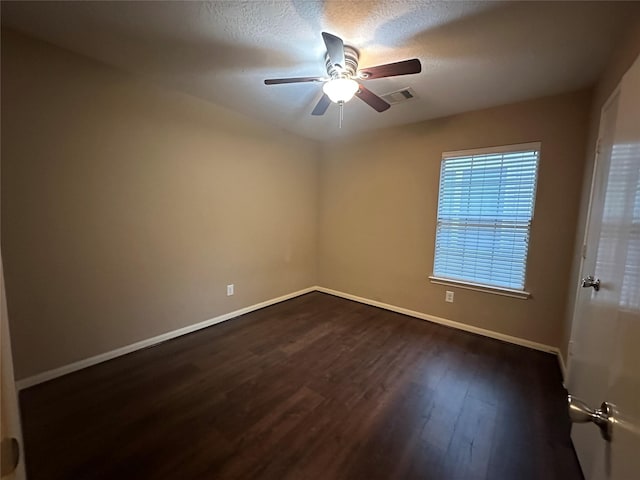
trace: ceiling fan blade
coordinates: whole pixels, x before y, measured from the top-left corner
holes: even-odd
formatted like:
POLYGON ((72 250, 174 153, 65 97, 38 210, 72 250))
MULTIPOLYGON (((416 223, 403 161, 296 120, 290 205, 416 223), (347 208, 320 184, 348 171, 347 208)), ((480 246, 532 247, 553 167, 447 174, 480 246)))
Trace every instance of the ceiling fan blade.
POLYGON ((372 92, 361 85, 355 95, 377 111, 382 112, 388 109, 391 105, 381 98, 372 92))
POLYGON ((330 98, 325 94, 323 94, 323 95, 320 99, 312 112, 312 115, 316 116, 320 116, 324 114, 328 108, 331 102, 330 98))
POLYGON ((264 80, 265 85, 287 84, 291 83, 314 82, 324 82, 328 79, 321 77, 296 77, 294 78, 290 78, 268 79, 264 80))
POLYGON ((359 70, 358 74, 361 79, 366 80, 387 77, 420 73, 421 71, 421 64, 419 59, 412 59, 398 62, 380 65, 359 70))
POLYGON ((330 34, 326 32, 322 32, 322 36, 327 49, 328 54, 332 64, 335 65, 339 65, 343 70, 345 67, 345 63, 344 44, 342 39, 334 35, 330 34))

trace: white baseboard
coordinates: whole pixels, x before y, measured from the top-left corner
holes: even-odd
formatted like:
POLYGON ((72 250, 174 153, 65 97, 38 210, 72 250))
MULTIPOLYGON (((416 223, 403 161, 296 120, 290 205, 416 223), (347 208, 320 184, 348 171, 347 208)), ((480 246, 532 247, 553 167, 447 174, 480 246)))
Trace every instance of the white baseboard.
POLYGON ((566 387, 565 383, 567 379, 567 369, 565 361, 561 351, 557 348, 557 353, 558 361, 560 369, 562 376, 563 384, 566 387))
POLYGON ((556 347, 512 336, 462 323, 412 310, 361 297, 323 287, 316 287, 316 290, 322 292, 361 303, 381 308, 420 319, 440 324, 457 329, 473 333, 487 337, 545 352, 552 353, 558 356, 561 371, 564 379, 565 371, 564 362, 558 348, 556 347))
POLYGON ((172 331, 147 339, 110 351, 28 377, 17 381, 16 386, 18 391, 81 369, 151 346, 228 320, 265 307, 308 293, 315 291, 318 287, 311 287, 259 303, 172 331))
POLYGON ((256 304, 185 327, 147 339, 107 352, 29 377, 16 381, 18 391, 81 369, 166 341, 231 319, 251 312, 310 292, 317 291, 402 314, 491 338, 541 351, 552 353, 557 355, 563 381, 566 375, 566 369, 564 360, 559 349, 555 347, 446 319, 346 293, 319 286, 314 286, 256 304))

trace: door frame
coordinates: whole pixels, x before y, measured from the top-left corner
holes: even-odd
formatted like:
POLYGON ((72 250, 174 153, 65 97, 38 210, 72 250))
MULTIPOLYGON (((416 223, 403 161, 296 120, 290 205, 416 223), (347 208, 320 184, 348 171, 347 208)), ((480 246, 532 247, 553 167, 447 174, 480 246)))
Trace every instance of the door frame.
POLYGON ((0 404, 0 420, 2 424, 0 428, 2 440, 13 438, 18 440, 19 454, 18 465, 12 473, 2 477, 2 479, 13 480, 24 480, 26 476, 25 470, 23 441, 18 402, 15 385, 11 344, 9 329, 2 260, 0 253, 0 294, 1 298, 0 313, 1 331, 0 329, 1 355, 0 359, 1 367, 0 404))
MULTIPOLYGON (((2 477, 2 480, 26 480, 24 445, 18 399, 15 380, 12 348, 8 315, 2 254, 0 249, 0 440, 4 442, 5 438, 15 438, 18 443, 19 454, 17 466, 14 471, 2 477)), ((1 221, 0 223, 0 239, 1 237, 1 221)))

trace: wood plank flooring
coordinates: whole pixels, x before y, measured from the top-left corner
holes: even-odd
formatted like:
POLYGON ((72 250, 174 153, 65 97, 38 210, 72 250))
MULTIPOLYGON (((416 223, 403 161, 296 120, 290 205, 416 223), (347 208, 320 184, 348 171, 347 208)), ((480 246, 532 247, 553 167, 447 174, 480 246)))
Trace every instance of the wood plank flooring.
POLYGON ((473 480, 582 479, 570 439, 564 392, 556 357, 320 293, 314 292, 22 391, 20 396, 29 480, 214 479, 402 479, 473 480))

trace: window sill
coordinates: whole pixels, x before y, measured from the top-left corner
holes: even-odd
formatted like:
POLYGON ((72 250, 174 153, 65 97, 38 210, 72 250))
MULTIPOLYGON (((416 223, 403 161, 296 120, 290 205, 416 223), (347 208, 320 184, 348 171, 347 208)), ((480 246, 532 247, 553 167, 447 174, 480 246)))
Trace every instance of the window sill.
POLYGON ((504 296, 525 300, 531 298, 531 293, 524 291, 498 287, 490 286, 463 281, 433 276, 429 276, 430 283, 453 286, 466 289, 504 296))

